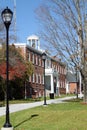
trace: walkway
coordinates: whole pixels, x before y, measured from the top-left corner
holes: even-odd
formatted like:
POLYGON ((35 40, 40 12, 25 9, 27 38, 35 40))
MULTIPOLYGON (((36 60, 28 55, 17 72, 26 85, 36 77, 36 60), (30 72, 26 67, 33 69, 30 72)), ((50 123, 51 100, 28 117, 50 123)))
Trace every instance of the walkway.
MULTIPOLYGON (((39 102, 28 103, 14 104, 10 104, 9 107, 10 111, 9 109, 10 113, 11 113, 19 111, 30 108, 33 108, 34 107, 43 105, 44 102, 43 101, 39 101, 39 102)), ((55 99, 47 100, 47 104, 58 103, 63 103, 64 99, 65 100, 76 98, 76 96, 71 96, 73 97, 68 97, 55 99)), ((1 116, 5 115, 6 107, 0 107, 0 116, 1 116)))

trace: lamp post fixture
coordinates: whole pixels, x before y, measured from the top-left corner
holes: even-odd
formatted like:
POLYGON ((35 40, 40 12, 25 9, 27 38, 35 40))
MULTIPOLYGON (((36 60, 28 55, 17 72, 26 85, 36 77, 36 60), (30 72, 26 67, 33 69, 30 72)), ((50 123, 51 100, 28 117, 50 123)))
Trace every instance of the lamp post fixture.
POLYGON ((4 125, 3 126, 2 130, 8 130, 6 129, 10 130, 13 130, 13 128, 11 124, 10 125, 9 111, 9 27, 11 23, 13 15, 13 13, 8 7, 4 9, 1 14, 2 19, 6 29, 6 120, 4 125))
POLYGON ((47 55, 46 57, 46 53, 43 53, 42 55, 42 59, 44 63, 44 105, 47 105, 46 100, 46 87, 45 84, 46 86, 45 77, 45 62, 47 55))

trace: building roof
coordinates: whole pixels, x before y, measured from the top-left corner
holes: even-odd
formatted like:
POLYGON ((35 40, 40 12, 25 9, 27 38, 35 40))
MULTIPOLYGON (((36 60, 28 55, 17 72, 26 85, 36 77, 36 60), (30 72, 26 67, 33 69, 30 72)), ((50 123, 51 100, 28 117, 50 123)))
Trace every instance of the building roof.
POLYGON ((30 50, 35 52, 36 53, 41 55, 43 52, 43 51, 38 50, 28 45, 27 44, 27 48, 30 50))
POLYGON ((42 55, 43 51, 44 52, 47 54, 47 58, 48 57, 53 61, 57 62, 63 66, 65 67, 67 65, 65 64, 61 61, 54 58, 45 52, 45 50, 38 50, 28 45, 26 47, 30 50, 38 54, 42 55))
POLYGON ((38 40, 39 38, 39 37, 35 35, 32 35, 28 37, 27 40, 33 39, 38 40))
MULTIPOLYGON (((53 61, 57 62, 63 66, 65 67, 67 65, 58 59, 49 55, 46 51, 47 50, 43 50, 39 48, 40 49, 37 49, 33 47, 32 48, 29 44, 23 43, 15 43, 13 44, 17 47, 18 46, 22 47, 26 47, 30 50, 34 51, 36 53, 41 55, 44 51, 47 55, 47 57, 48 57, 53 61)), ((28 37, 27 40, 33 40, 31 39, 39 40, 39 37, 35 35, 32 35, 28 37)))
POLYGON ((19 46, 25 46, 26 48, 26 43, 12 43, 13 45, 21 47, 19 46))

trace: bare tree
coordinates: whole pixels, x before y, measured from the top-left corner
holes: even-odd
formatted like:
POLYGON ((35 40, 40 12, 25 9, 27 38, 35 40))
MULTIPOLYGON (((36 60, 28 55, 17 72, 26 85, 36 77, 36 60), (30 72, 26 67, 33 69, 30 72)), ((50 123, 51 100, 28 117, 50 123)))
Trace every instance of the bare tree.
POLYGON ((45 47, 46 45, 50 46, 49 50, 54 50, 55 53, 65 62, 70 66, 71 66, 75 69, 80 71, 82 78, 84 90, 84 102, 87 103, 87 63, 86 54, 87 48, 86 50, 87 42, 86 36, 87 34, 86 27, 87 27, 86 23, 87 5, 87 0, 47 0, 47 2, 46 4, 42 4, 36 11, 37 17, 39 21, 41 30, 40 35, 44 40, 46 43, 45 47))

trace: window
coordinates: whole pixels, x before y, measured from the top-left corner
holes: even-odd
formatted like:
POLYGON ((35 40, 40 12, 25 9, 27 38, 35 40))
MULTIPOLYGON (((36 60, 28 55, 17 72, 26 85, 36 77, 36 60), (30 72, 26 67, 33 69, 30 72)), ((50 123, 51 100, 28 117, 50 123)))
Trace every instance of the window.
POLYGON ((31 40, 29 40, 29 44, 31 47, 31 40))
POLYGON ((62 75, 62 67, 60 67, 60 71, 62 75))
POLYGON ((43 84, 43 76, 41 74, 41 84, 43 84))
POLYGON ((38 83, 38 75, 36 73, 36 83, 38 83))
POLYGON ((41 74, 40 76, 40 85, 41 83, 41 74))
POLYGON ((42 84, 41 83, 41 75, 39 73, 38 78, 38 83, 42 84))
POLYGON ((60 72, 60 65, 59 67, 59 74, 60 72))
POLYGON ((41 66, 41 58, 39 56, 39 66, 41 66))
POLYGON ((34 75, 33 73, 32 78, 32 82, 34 83, 35 82, 34 75))
POLYGON ((35 48, 35 41, 36 40, 32 39, 32 47, 35 48))
POLYGON ((40 83, 40 75, 38 75, 38 83, 40 83))
POLYGON ((38 57, 36 55, 36 65, 38 65, 38 57))
POLYGON ((28 57, 28 61, 31 61, 31 57, 30 59, 31 56, 29 51, 28 57))
POLYGON ((36 55, 34 55, 34 62, 36 65, 36 55))
POLYGON ((34 54, 32 54, 32 61, 34 65, 34 54))

